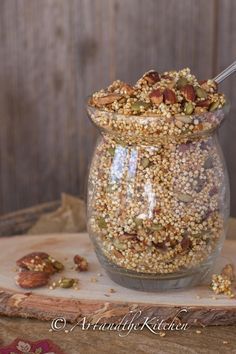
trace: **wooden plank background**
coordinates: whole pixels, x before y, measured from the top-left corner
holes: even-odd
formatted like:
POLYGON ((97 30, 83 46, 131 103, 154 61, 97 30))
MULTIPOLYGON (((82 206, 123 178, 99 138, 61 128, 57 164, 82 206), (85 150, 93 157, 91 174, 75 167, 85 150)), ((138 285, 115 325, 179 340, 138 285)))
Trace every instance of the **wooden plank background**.
MULTIPOLYGON (((46 201, 57 199, 62 191, 85 197, 87 173, 97 133, 87 117, 85 109, 86 97, 93 91, 102 87, 117 78, 133 83, 143 71, 154 68, 160 71, 188 66, 202 79, 214 76, 219 71, 236 59, 236 2, 232 0, 169 0, 168 3, 164 0, 0 0, 0 214, 46 201)), ((236 76, 226 81, 222 87, 231 100, 232 106, 231 113, 221 130, 220 136, 230 175, 231 187, 231 214, 236 216, 236 116, 236 76)))

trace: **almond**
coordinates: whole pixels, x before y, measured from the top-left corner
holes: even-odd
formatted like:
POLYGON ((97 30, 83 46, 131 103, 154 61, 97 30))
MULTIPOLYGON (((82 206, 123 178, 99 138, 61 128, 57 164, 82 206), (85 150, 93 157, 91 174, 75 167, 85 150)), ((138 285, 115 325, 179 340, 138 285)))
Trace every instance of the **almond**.
POLYGON ((156 89, 152 91, 149 95, 151 102, 158 105, 163 102, 163 95, 161 90, 160 89, 156 89))
POLYGON ((116 101, 120 100, 123 96, 119 94, 113 93, 112 93, 105 96, 97 97, 93 97, 93 102, 96 106, 101 107, 105 105, 113 103, 115 101, 116 101))
POLYGON ((187 101, 195 101, 196 96, 195 91, 193 86, 194 85, 188 84, 181 88, 181 90, 182 94, 187 101))
POLYGON ((21 268, 32 271, 42 271, 51 274, 53 274, 63 269, 64 267, 61 263, 57 261, 50 257, 47 253, 43 252, 32 252, 17 260, 16 264, 21 268))
POLYGON ((49 278, 50 275, 47 273, 39 271, 23 271, 19 273, 16 281, 17 285, 18 285, 23 288, 27 288, 31 289, 44 286, 48 284, 49 278))
POLYGON ((149 72, 146 74, 145 74, 143 78, 150 84, 152 85, 155 84, 155 83, 160 81, 160 74, 159 76, 158 72, 155 71, 151 71, 149 72))
POLYGON ((74 258, 74 263, 75 263, 77 267, 76 266, 76 270, 83 271, 87 271, 88 269, 88 264, 87 260, 83 257, 78 255, 75 255, 74 258))
POLYGON ((130 96, 134 94, 135 93, 135 89, 130 85, 124 82, 121 82, 120 90, 121 94, 126 94, 130 96))
POLYGON ((167 104, 175 104, 177 101, 176 96, 173 90, 166 88, 164 91, 163 96, 164 94, 164 102, 167 104))
POLYGON ((209 107, 210 103, 210 101, 206 99, 206 100, 196 102, 196 106, 199 107, 209 107))

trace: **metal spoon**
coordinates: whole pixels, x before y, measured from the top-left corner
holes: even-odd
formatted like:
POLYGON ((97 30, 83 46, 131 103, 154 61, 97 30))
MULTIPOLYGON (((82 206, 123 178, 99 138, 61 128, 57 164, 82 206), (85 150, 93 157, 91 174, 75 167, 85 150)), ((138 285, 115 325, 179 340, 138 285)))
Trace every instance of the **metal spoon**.
POLYGON ((236 62, 235 60, 232 64, 225 69, 213 79, 215 82, 219 84, 220 83, 236 71, 236 62))

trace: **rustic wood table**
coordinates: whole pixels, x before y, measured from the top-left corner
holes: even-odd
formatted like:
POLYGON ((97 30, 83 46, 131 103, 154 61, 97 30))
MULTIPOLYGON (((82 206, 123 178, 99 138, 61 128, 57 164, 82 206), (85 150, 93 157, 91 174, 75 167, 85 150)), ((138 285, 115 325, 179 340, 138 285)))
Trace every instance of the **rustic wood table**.
MULTIPOLYGON (((185 331, 168 331, 164 337, 152 333, 147 329, 140 331, 133 331, 128 335, 124 337, 120 337, 118 332, 114 331, 104 331, 84 330, 77 328, 72 333, 58 332, 50 332, 50 323, 32 319, 12 318, 2 317, 0 319, 0 346, 8 344, 17 337, 30 340, 37 340, 45 338, 50 338, 63 349, 67 354, 120 353, 128 353, 132 352, 149 354, 154 353, 170 354, 187 353, 236 353, 236 326, 213 326, 202 328, 190 328, 185 331)), ((60 202, 51 202, 13 213, 0 217, 0 236, 21 234, 25 233, 43 213, 54 210, 59 206, 60 202)), ((236 239, 236 220, 231 218, 227 238, 232 239, 236 239)))

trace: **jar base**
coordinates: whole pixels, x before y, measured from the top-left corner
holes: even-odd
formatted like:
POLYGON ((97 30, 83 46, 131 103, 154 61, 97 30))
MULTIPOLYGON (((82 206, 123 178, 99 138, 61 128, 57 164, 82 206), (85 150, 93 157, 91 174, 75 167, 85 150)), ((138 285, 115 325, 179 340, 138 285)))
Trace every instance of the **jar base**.
POLYGON ((96 252, 98 258, 105 270, 110 279, 116 283, 124 287, 140 291, 151 292, 155 292, 178 289, 188 288, 193 287, 200 284, 206 278, 209 273, 211 269, 212 264, 212 260, 197 267, 197 268, 186 271, 168 275, 166 274, 145 273, 137 272, 131 270, 127 270, 112 263, 105 256, 100 254, 100 252, 96 252))

